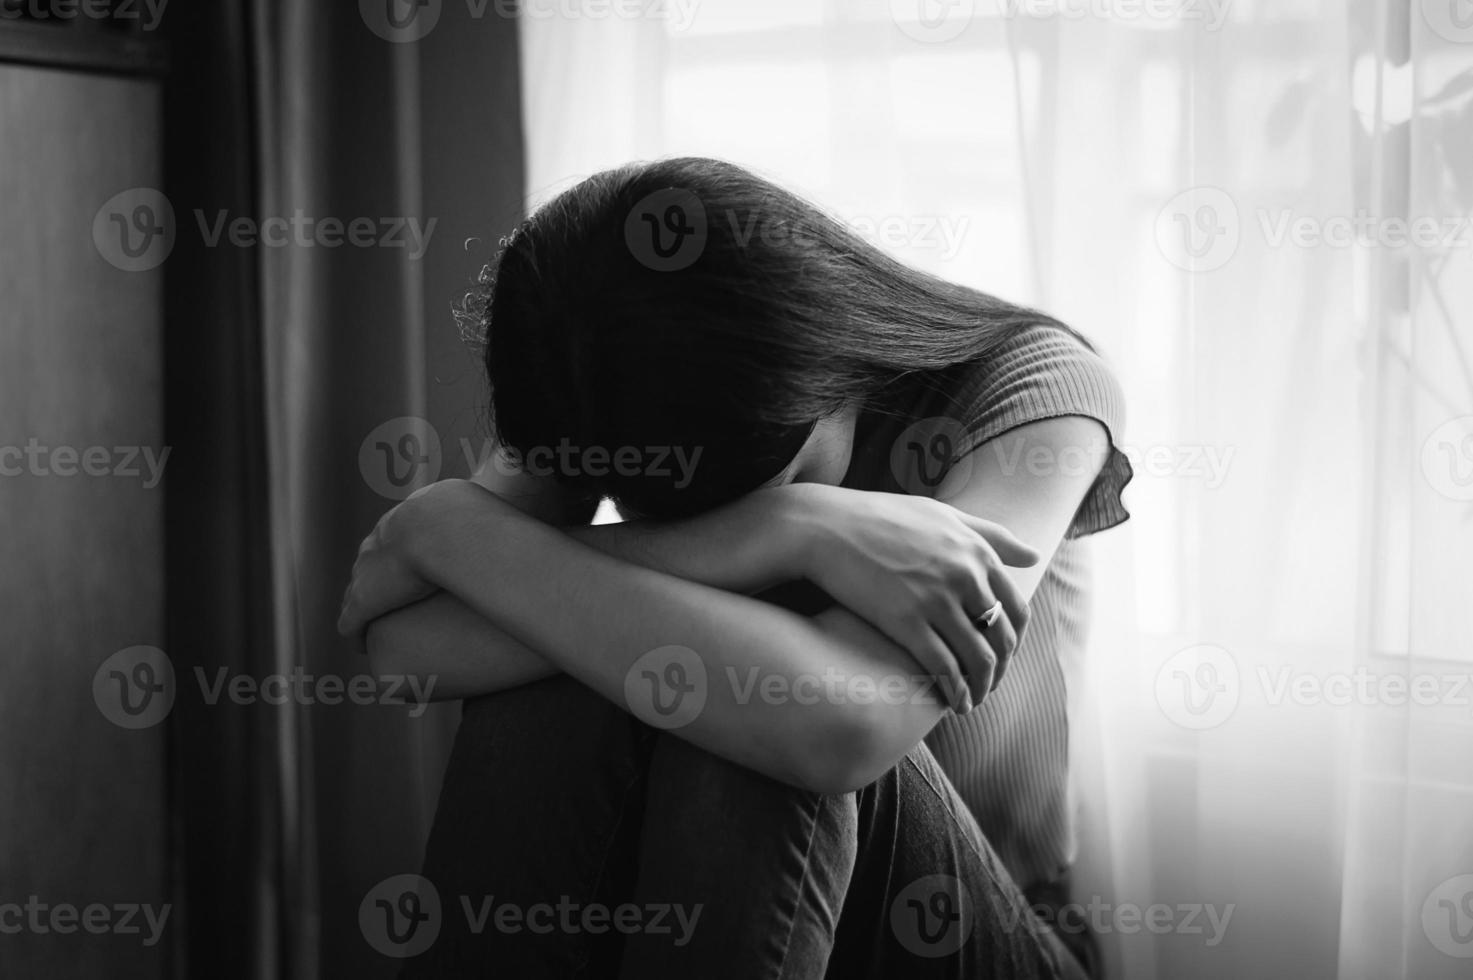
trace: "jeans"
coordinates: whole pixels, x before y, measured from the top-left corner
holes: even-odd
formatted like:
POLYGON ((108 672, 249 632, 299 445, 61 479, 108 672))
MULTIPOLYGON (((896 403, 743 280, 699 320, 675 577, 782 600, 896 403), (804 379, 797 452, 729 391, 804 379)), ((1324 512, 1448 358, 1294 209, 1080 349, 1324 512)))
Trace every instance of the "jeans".
POLYGON ((863 977, 1082 978, 1088 976, 1058 937, 1033 912, 923 743, 877 782, 857 792, 830 796, 796 789, 706 752, 669 733, 650 728, 569 678, 560 677, 466 702, 426 853, 423 876, 435 887, 442 909, 439 934, 428 951, 406 962, 403 977, 859 978, 863 977))

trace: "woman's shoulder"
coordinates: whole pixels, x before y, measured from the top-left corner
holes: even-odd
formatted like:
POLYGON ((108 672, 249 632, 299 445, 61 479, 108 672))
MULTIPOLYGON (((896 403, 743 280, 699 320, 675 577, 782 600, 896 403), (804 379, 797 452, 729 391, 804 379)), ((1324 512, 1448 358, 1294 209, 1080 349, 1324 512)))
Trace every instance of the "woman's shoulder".
POLYGON ((1126 399, 1124 389, 1108 360, 1080 335, 1061 325, 1041 322, 1018 330, 978 357, 958 365, 949 375, 948 412, 960 428, 965 452, 1026 424, 1075 415, 1101 423, 1108 439, 1103 468, 1068 536, 1075 537, 1119 524, 1128 518, 1120 495, 1134 473, 1125 452, 1126 399))
POLYGON ((1068 535, 1073 538, 1119 524, 1129 517, 1119 495, 1134 474, 1124 452, 1125 396, 1112 368, 1090 343, 1066 327, 1044 322, 1015 330, 974 357, 941 369, 908 375, 885 406, 865 415, 856 434, 855 455, 845 486, 923 494, 937 486, 957 459, 1015 428, 1052 418, 1083 415, 1103 424, 1109 438, 1103 468, 1068 535))
POLYGON ((1085 415, 1099 420, 1116 437, 1123 432, 1126 406, 1123 388, 1108 361, 1084 337, 1061 325, 1040 322, 1014 331, 971 359, 951 366, 938 381, 951 413, 971 433, 989 429, 992 435, 1019 425, 1061 415, 1085 415))

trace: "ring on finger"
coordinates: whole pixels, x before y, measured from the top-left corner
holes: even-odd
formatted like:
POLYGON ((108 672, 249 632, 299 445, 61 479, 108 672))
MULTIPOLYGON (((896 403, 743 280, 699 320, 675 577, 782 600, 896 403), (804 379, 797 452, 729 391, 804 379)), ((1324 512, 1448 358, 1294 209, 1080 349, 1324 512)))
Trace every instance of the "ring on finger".
POLYGON ((978 629, 984 631, 994 625, 1001 616, 1003 612, 1003 603, 999 600, 988 609, 973 620, 978 629))

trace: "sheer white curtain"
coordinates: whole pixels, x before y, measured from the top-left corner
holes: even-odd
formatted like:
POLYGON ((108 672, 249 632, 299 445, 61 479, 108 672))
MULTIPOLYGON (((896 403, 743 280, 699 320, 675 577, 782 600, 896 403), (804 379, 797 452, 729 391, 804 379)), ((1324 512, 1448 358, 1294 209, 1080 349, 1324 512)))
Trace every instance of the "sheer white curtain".
POLYGON ((1133 521, 1095 540, 1094 636, 1088 677, 1076 678, 1075 767, 1083 816, 1078 898, 1104 936, 1114 977, 1465 977, 1473 970, 1473 322, 1473 5, 1464 0, 975 0, 669 0, 643 7, 526 0, 522 27, 531 200, 604 166, 680 152, 728 157, 803 191, 912 263, 1007 297, 1044 306, 1091 335, 1120 371, 1132 412, 1126 436, 1138 476, 1126 496, 1133 521))

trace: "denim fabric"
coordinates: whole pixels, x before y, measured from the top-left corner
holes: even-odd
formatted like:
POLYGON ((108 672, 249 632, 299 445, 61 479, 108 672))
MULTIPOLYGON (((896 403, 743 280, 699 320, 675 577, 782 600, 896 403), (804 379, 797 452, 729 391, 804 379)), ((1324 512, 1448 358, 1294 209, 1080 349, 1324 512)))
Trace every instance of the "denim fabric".
POLYGON ((438 936, 426 952, 406 962, 404 978, 499 977, 760 978, 1078 978, 1086 975, 1055 934, 1036 917, 924 744, 868 788, 846 795, 821 795, 792 788, 642 724, 569 678, 562 677, 466 702, 422 870, 439 899, 438 936))

